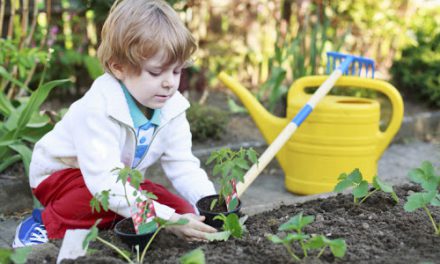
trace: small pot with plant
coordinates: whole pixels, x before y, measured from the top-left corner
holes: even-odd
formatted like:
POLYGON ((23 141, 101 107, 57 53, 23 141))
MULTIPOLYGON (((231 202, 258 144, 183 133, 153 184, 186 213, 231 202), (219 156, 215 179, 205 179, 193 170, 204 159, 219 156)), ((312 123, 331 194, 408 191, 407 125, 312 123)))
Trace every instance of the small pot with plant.
MULTIPOLYGON (((187 220, 180 220, 176 222, 172 222, 166 221, 157 217, 154 208, 152 201, 158 199, 154 194, 141 189, 140 186, 142 179, 142 174, 137 170, 129 168, 118 168, 113 170, 118 172, 117 182, 121 182, 124 187, 124 196, 129 207, 133 208, 132 216, 124 219, 120 221, 115 225, 114 232, 121 240, 123 242, 132 248, 136 248, 140 250, 146 251, 157 234, 159 230, 169 226, 186 224, 187 220), (128 200, 126 185, 128 183, 136 189, 133 194, 136 198, 136 204, 134 205, 128 200)), ((90 202, 90 207, 100 213, 101 207, 104 211, 108 211, 109 196, 116 196, 109 191, 111 190, 105 190, 95 195, 90 202)), ((145 253, 142 254, 144 257, 145 253)))
POLYGON ((212 152, 206 163, 208 165, 215 162, 212 173, 215 176, 220 175, 218 182, 220 187, 218 194, 203 197, 195 204, 201 215, 205 216, 205 223, 218 229, 224 224, 215 216, 222 215, 226 216, 232 213, 238 214, 241 208, 241 203, 237 195, 236 188, 236 184, 239 182, 244 182, 244 174, 250 167, 250 165, 257 162, 257 153, 252 148, 246 149, 242 148, 237 151, 231 150, 229 147, 212 152))

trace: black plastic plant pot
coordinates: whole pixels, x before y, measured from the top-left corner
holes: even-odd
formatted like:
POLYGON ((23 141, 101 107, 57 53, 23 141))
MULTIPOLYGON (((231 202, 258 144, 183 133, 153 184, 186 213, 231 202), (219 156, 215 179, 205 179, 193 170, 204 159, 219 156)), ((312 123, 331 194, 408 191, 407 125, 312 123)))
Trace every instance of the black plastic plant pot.
POLYGON ((134 250, 136 245, 139 245, 139 250, 142 251, 145 247, 154 233, 154 232, 143 234, 136 234, 135 231, 132 219, 130 218, 125 218, 117 223, 114 228, 114 231, 119 238, 120 238, 122 242, 126 244, 133 250, 134 250))
POLYGON ((217 199, 220 197, 217 195, 211 195, 201 198, 196 204, 196 206, 199 211, 200 215, 206 216, 205 217, 205 223, 215 228, 220 229, 224 223, 220 220, 216 219, 214 221, 214 217, 218 215, 222 214, 226 216, 232 213, 239 214, 239 212, 241 208, 241 203, 240 199, 237 206, 234 210, 228 211, 227 210, 225 205, 222 209, 217 208, 219 207, 217 205, 211 212, 210 207, 212 200, 217 199))

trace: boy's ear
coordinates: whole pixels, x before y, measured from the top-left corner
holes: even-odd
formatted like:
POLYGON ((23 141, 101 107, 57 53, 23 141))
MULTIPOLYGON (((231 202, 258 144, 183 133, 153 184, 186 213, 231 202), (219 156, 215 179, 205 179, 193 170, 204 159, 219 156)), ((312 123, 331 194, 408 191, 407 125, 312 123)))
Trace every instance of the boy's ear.
POLYGON ((115 76, 118 79, 122 81, 124 79, 125 75, 124 66, 122 64, 114 62, 110 62, 109 65, 110 68, 112 72, 115 76))

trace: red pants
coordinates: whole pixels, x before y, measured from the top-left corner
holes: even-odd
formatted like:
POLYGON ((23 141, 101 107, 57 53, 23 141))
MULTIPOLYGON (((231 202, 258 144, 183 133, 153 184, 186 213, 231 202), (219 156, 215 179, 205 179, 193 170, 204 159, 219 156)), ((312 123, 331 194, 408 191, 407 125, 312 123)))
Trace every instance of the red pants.
MULTIPOLYGON (((86 229, 91 227, 97 219, 102 218, 98 228, 110 228, 118 221, 123 218, 112 211, 91 212, 90 201, 93 197, 86 186, 80 169, 65 169, 52 174, 35 188, 33 192, 36 197, 41 203, 45 207, 42 213, 42 219, 50 239, 58 239, 63 238, 67 229, 86 229)), ((171 193, 161 185, 153 183, 146 179, 141 185, 142 189, 153 193, 158 197, 157 202, 166 205, 175 209, 178 214, 194 213, 194 209, 187 201, 176 195, 171 193)))

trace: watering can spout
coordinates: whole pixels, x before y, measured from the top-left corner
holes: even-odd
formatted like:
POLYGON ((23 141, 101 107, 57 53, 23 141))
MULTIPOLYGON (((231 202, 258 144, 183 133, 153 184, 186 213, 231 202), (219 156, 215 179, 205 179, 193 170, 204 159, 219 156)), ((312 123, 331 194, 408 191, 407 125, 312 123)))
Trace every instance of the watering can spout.
POLYGON ((250 114, 264 138, 269 144, 274 141, 274 140, 289 121, 287 118, 281 118, 273 115, 266 110, 258 101, 252 94, 251 92, 241 85, 238 81, 234 79, 230 76, 223 72, 221 72, 218 77, 229 89, 233 91, 236 96, 240 99, 250 114))

